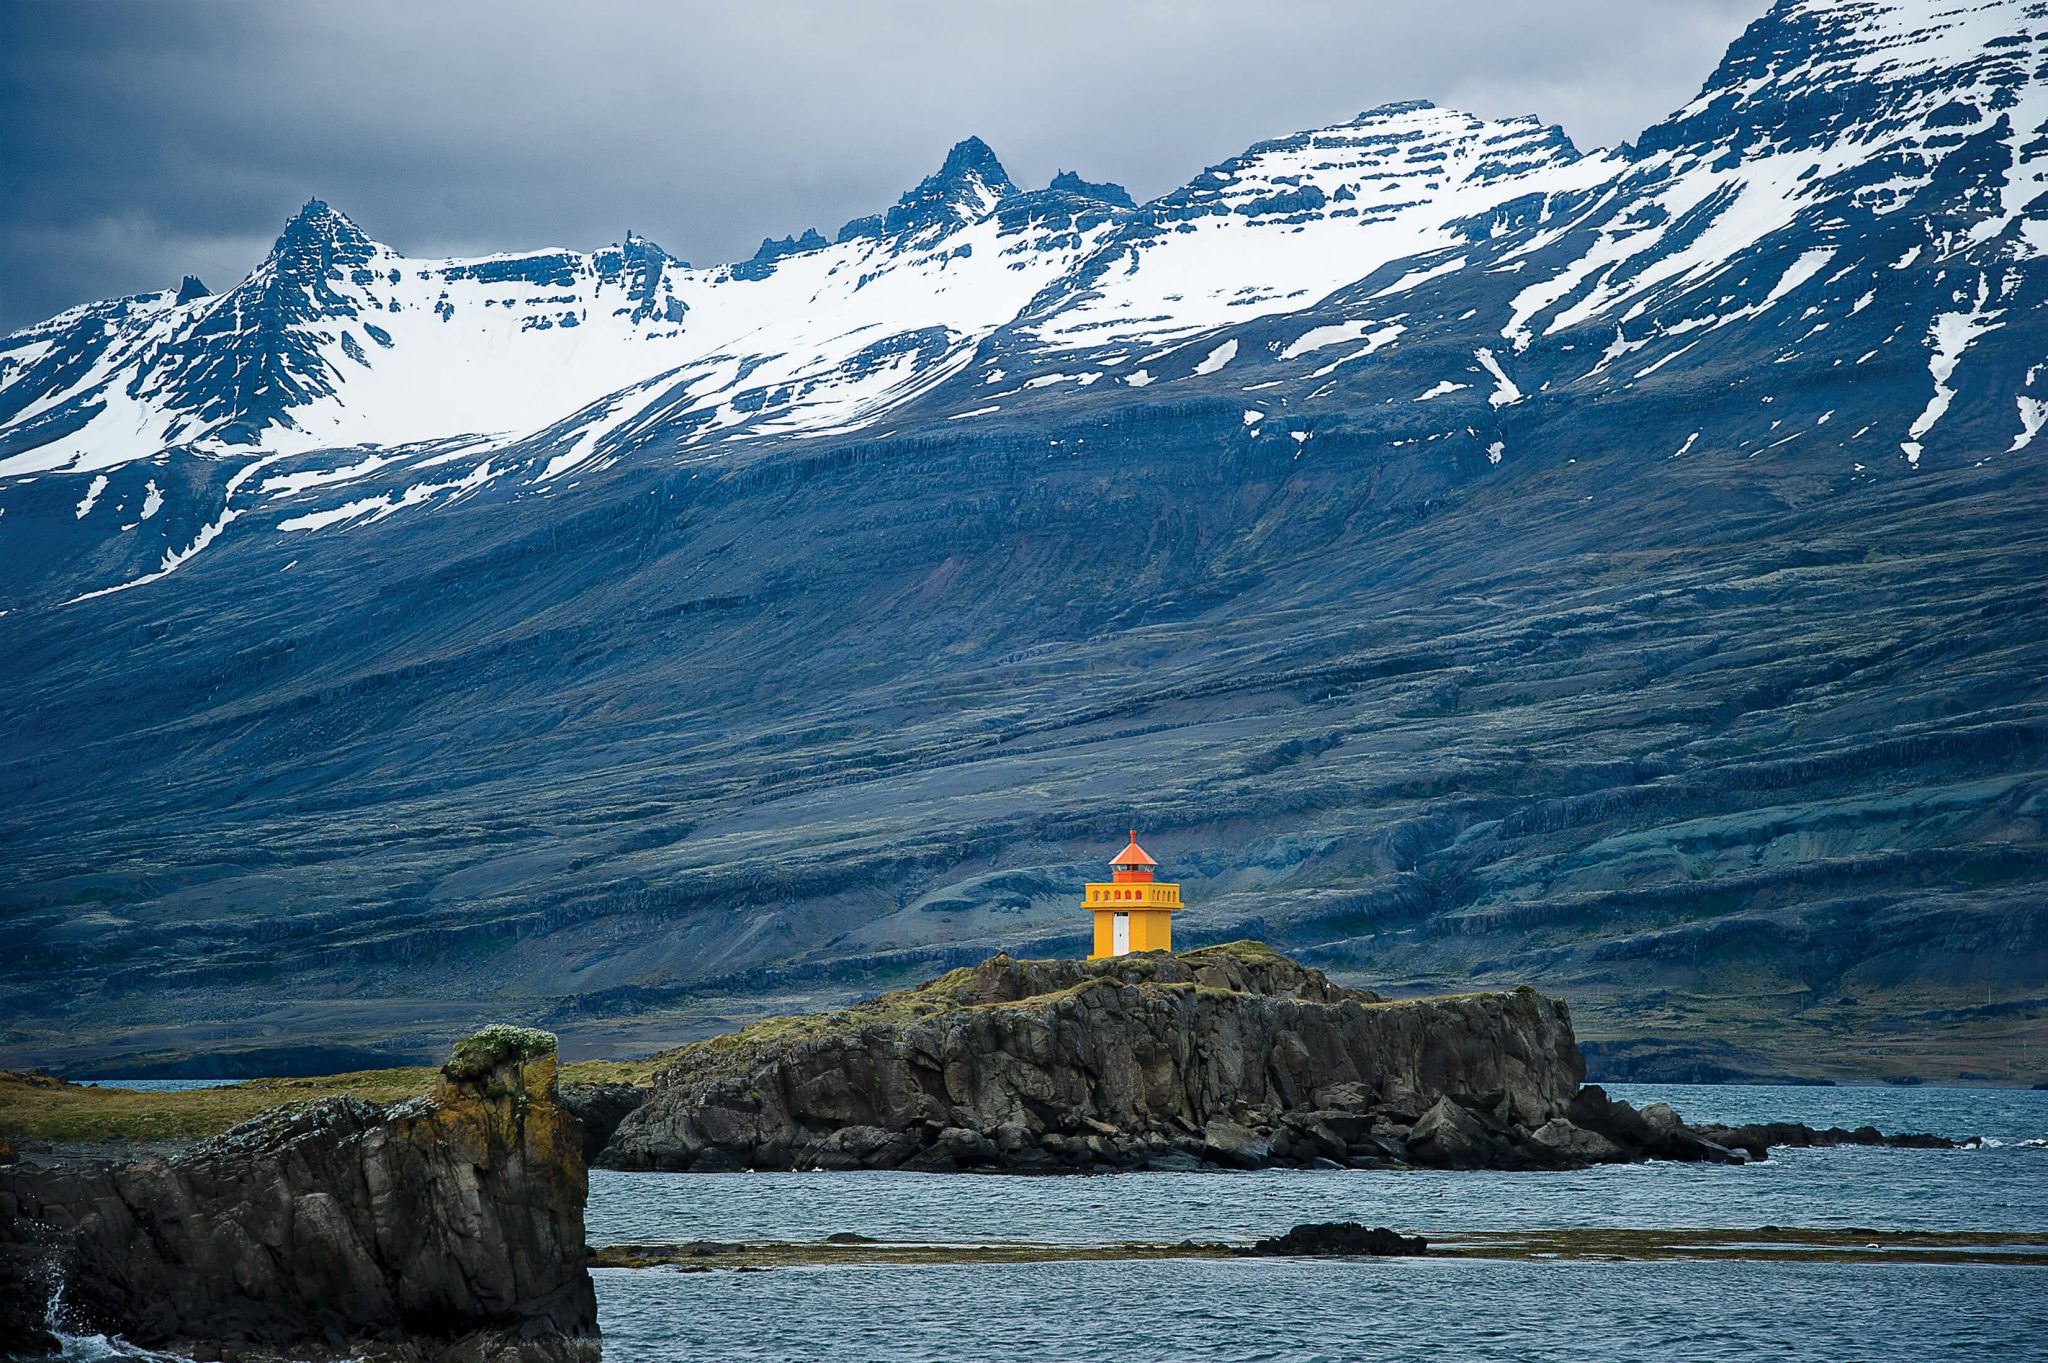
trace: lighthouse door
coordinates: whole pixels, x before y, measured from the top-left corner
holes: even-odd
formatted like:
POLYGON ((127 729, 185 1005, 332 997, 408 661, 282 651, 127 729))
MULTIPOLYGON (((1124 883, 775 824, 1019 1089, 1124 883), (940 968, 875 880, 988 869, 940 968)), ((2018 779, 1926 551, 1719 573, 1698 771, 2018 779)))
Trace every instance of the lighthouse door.
POLYGON ((1118 912, 1113 915, 1112 932, 1112 954, 1118 956, 1130 953, 1130 917, 1128 913, 1118 912))

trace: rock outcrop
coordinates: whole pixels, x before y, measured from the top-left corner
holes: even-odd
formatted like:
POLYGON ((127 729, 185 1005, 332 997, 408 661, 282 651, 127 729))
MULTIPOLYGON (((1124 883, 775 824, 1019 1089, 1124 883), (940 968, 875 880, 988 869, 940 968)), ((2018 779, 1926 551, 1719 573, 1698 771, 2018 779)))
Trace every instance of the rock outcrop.
POLYGON ((1073 1170, 1402 1164, 1455 1169, 1545 1169, 1650 1159, 1736 1163, 1766 1158, 1769 1146, 1862 1143, 1928 1147, 1951 1144, 1940 1137, 1815 1129, 1795 1124, 1693 1128, 1664 1103, 1638 1109, 1588 1085, 1566 1005, 1530 990, 1402 1001, 1343 987, 1257 943, 1235 943, 1176 954, 1144 953, 1106 961, 992 959, 833 1014, 772 1020, 680 1049, 656 1076, 653 1093, 623 1085, 580 1092, 576 1100, 592 1122, 617 1124, 596 1162, 622 1168, 723 1171, 751 1168, 1073 1170))
POLYGON ((1694 1129, 1696 1134, 1725 1147, 1742 1151, 1761 1160, 1770 1147, 1823 1148, 1845 1145, 1913 1149, 1953 1149, 1976 1144, 1976 1137, 1959 1140, 1924 1132, 1885 1134, 1870 1124, 1853 1129, 1838 1127, 1817 1128, 1800 1123, 1770 1122, 1738 1126, 1704 1125, 1694 1129))
POLYGON ((1397 1002, 1344 987, 1257 944, 1239 943, 1171 955, 1150 952, 1101 962, 994 959, 831 1015, 775 1020, 684 1048, 656 1077, 653 1097, 623 1120, 599 1162, 619 1167, 710 1170, 757 1168, 1065 1169, 1407 1162, 1459 1167, 1559 1167, 1626 1155, 1579 1129, 1569 1118, 1584 1073, 1565 1004, 1528 990, 1397 1002))
POLYGON ((595 1163, 625 1117, 642 1105, 652 1093, 648 1087, 622 1082, 566 1083, 558 1086, 557 1102, 579 1120, 586 1162, 595 1163))
POLYGON ((476 1363, 555 1363, 599 1357, 594 1292, 585 1262, 583 1211, 588 1182, 577 1121, 555 1101, 555 1041, 546 1034, 494 1027, 460 1043, 431 1095, 382 1108, 347 1095, 268 1113, 172 1158, 132 1163, 0 1168, 0 1340, 27 1351, 51 1345, 47 1327, 121 1335, 136 1344, 210 1357, 315 1359, 341 1356, 476 1363))
POLYGON ((1384 1227, 1369 1228, 1358 1222, 1302 1223, 1280 1236, 1263 1238, 1254 1242, 1247 1253, 1259 1257, 1357 1257, 1417 1257, 1427 1253, 1427 1241, 1422 1237, 1409 1237, 1384 1227))

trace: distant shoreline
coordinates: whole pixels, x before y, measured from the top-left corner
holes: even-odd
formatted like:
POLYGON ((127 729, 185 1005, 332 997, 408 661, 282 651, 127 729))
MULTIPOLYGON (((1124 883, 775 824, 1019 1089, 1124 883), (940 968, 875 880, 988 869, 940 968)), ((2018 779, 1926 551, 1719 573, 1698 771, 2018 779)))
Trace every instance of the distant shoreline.
MULTIPOLYGON (((1961 1263, 2032 1267, 2048 1266, 2048 1228, 2038 1232, 1916 1231, 1785 1227, 1665 1229, 1571 1227, 1508 1231, 1467 1231, 1442 1234, 1429 1240, 1425 1257, 1498 1260, 1544 1259, 1613 1261, 1704 1260, 1887 1263, 1961 1263)), ((689 1272, 750 1271, 778 1268, 1282 1257, 1243 1242, 1209 1241, 1095 1243, 879 1241, 842 1233, 819 1241, 629 1242, 597 1247, 589 1261, 592 1270, 664 1268, 689 1272)))

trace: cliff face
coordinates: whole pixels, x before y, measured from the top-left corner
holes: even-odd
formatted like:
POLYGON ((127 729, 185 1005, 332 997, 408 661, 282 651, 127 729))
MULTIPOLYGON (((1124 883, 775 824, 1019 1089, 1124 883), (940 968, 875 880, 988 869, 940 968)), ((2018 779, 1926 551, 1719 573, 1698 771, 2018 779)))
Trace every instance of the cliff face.
POLYGON ((992 960, 818 1019, 780 1019, 685 1048, 657 1077, 653 1098, 625 1118, 600 1162, 628 1168, 1189 1167, 1202 1160, 1239 1166, 1332 1160, 1538 1166, 1620 1155, 1565 1119, 1584 1075, 1565 1004, 1527 991, 1401 1002, 1333 985, 1321 974, 1249 943, 1168 955, 1146 954, 1099 962, 992 960))
POLYGON ((150 1347, 255 1352, 285 1350, 296 1360, 337 1355, 540 1363, 598 1358, 595 1299, 584 1260, 585 1166, 577 1122, 555 1102, 552 1038, 542 1053, 528 1032, 460 1046, 431 1096, 382 1108, 347 1095, 263 1115, 174 1158, 127 1164, 0 1170, 0 1329, 32 1340, 47 1317, 52 1292, 61 1291, 61 1326, 116 1334, 150 1347))

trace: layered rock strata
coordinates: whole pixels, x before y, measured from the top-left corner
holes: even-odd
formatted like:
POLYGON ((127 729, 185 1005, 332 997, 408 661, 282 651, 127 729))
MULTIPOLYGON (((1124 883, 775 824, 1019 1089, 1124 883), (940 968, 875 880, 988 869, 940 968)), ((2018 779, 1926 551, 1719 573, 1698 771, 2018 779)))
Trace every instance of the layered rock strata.
POLYGON ((118 1335, 138 1345, 204 1357, 381 1358, 453 1363, 594 1363, 598 1356, 595 1298, 585 1261, 583 1208, 588 1185, 579 1124, 555 1101, 555 1044, 545 1033, 491 1029, 459 1045, 430 1096, 382 1107, 345 1095, 267 1113, 169 1159, 0 1170, 0 1342, 18 1353, 53 1347, 52 1329, 118 1335))
POLYGON ((1025 961, 1002 956, 834 1014, 769 1022, 684 1048, 656 1077, 653 1097, 624 1118, 600 1162, 618 1167, 704 1170, 750 1168, 1064 1169, 1400 1162, 1481 1167, 1559 1167, 1630 1156, 1623 1146, 1580 1128, 1570 1117, 1584 1073, 1565 1004, 1528 990, 1397 1002, 1344 987, 1257 944, 1241 943, 1170 955, 1155 952, 1105 961, 1025 961))

